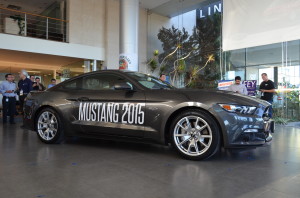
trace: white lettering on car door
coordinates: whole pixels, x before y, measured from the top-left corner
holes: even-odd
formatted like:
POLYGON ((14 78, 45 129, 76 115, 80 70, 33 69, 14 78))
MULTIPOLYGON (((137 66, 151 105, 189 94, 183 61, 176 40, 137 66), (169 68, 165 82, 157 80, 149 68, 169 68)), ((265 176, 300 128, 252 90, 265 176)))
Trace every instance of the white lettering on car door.
POLYGON ((143 125, 144 123, 145 112, 144 111, 145 103, 117 103, 111 102, 107 103, 91 102, 80 102, 79 109, 79 116, 78 120, 83 121, 92 121, 116 123, 130 124, 134 124, 143 125))

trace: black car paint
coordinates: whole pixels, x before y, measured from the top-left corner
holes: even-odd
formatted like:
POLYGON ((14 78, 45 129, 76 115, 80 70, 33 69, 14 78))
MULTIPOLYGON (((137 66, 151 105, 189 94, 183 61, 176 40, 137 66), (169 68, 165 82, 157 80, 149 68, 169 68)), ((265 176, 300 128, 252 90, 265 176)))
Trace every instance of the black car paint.
POLYGON ((225 148, 244 146, 258 146, 265 143, 265 131, 263 131, 264 121, 262 117, 265 110, 269 105, 267 102, 249 97, 223 91, 215 91, 184 89, 154 90, 148 89, 142 86, 128 75, 125 71, 106 70, 102 71, 87 73, 66 81, 44 92, 32 92, 27 98, 25 107, 24 124, 30 129, 35 130, 35 125, 36 117, 41 109, 47 107, 51 107, 59 114, 64 126, 65 136, 96 137, 127 138, 156 142, 162 144, 168 143, 169 126, 176 115, 184 110, 199 109, 206 111, 216 120, 222 133, 223 143, 225 148), (101 131, 99 128, 99 123, 92 122, 85 125, 78 121, 78 104, 83 97, 89 98, 89 101, 117 102, 122 103, 129 101, 133 103, 142 102, 146 103, 145 110, 145 122, 143 126, 129 126, 126 124, 101 123, 101 131), (65 83, 90 75, 99 74, 112 74, 121 76, 132 83, 134 87, 133 90, 90 91, 82 90, 64 90, 63 87, 65 83), (257 107, 257 111, 252 115, 245 115, 227 112, 218 105, 219 103, 247 105, 257 107), (260 129, 260 133, 244 134, 243 131, 247 127, 260 129), (244 135, 250 135, 244 139, 244 135))

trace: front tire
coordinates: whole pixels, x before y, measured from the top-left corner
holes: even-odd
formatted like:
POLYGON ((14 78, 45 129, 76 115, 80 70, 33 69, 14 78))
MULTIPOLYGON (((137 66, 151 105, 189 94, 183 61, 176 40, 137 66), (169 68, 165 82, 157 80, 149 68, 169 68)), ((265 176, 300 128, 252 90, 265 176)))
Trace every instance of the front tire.
POLYGON ((52 144, 60 143, 64 138, 62 123, 59 116, 56 111, 50 108, 44 108, 38 115, 36 121, 36 129, 38 136, 41 141, 45 143, 52 144))
POLYGON ((171 125, 170 132, 171 142, 174 148, 185 158, 191 160, 200 160, 207 159, 215 154, 219 150, 220 146, 220 131, 218 125, 212 116, 206 112, 201 110, 189 110, 181 113, 175 118, 171 125))

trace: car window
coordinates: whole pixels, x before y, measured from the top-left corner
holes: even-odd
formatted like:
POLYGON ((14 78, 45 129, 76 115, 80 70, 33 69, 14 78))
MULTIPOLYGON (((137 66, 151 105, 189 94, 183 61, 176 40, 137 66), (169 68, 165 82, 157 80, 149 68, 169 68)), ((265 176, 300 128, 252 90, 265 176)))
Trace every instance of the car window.
POLYGON ((77 90, 81 88, 81 84, 82 78, 78 78, 80 79, 76 79, 68 82, 63 83, 62 88, 64 89, 73 90, 77 90))
POLYGON ((111 74, 94 74, 96 75, 91 75, 84 77, 83 78, 82 89, 85 90, 114 90, 114 88, 115 84, 120 83, 126 83, 130 85, 132 88, 132 84, 126 80, 122 77, 117 75, 111 74))
POLYGON ((133 78, 140 84, 145 87, 149 89, 174 89, 176 88, 166 82, 164 82, 152 76, 140 73, 134 72, 128 72, 127 74, 131 76, 133 78))

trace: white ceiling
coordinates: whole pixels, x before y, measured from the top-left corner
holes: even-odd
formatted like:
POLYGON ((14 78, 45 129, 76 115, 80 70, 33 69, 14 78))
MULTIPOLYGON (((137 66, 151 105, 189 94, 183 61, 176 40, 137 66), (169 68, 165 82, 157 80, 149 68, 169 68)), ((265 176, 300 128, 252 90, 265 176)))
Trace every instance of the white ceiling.
POLYGON ((168 2, 173 1, 171 0, 140 0, 140 6, 143 8, 148 9, 150 10, 162 5, 168 2))
POLYGON ((62 68, 60 67, 67 65, 81 61, 83 61, 82 59, 51 55, 39 54, 26 52, 16 51, 6 50, 0 49, 0 69, 11 67, 12 68, 25 68, 35 70, 33 69, 42 70, 58 70, 62 68))

